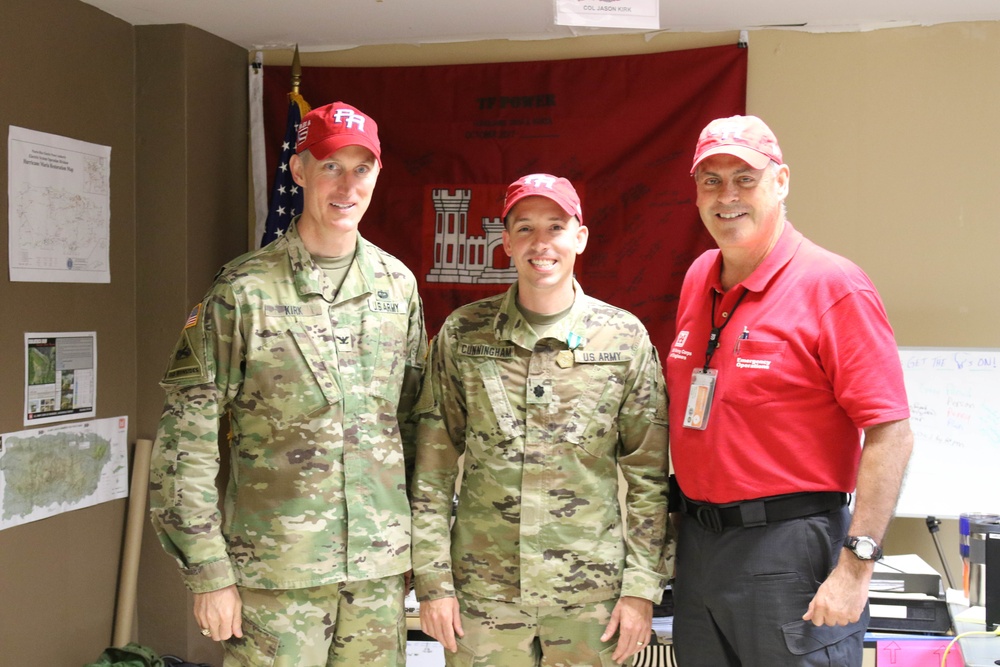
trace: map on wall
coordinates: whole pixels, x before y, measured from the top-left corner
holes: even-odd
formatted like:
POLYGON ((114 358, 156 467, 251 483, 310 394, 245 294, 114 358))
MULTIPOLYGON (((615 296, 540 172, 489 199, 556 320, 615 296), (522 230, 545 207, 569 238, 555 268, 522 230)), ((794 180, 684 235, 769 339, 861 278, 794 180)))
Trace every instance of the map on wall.
POLYGON ((0 530, 128 496, 127 417, 122 416, 0 435, 0 530))
POLYGON ((109 251, 110 247, 110 147, 17 127, 10 125, 8 143, 9 262, 10 281, 96 283, 110 283, 109 251))

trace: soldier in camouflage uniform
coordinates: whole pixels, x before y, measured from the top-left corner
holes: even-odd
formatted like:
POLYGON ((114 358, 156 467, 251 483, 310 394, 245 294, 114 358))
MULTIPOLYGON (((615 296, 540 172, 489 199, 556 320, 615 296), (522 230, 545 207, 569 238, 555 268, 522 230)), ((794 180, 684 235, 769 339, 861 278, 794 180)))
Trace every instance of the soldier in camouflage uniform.
POLYGON ((410 529, 407 482, 412 459, 414 422, 411 418, 427 348, 422 309, 413 274, 398 260, 362 239, 356 230, 369 202, 380 168, 380 147, 374 120, 340 102, 308 112, 300 125, 296 156, 289 162, 295 181, 304 188, 304 210, 281 238, 224 266, 205 298, 189 316, 162 383, 168 393, 152 461, 151 496, 152 519, 165 550, 179 562, 185 583, 195 594, 194 614, 205 635, 225 642, 226 666, 324 667, 333 665, 402 667, 405 662, 404 574, 410 567, 410 529), (231 415, 230 474, 223 515, 219 514, 215 479, 220 466, 217 435, 222 414, 231 415))
POLYGON ((512 667, 601 665, 629 662, 651 637, 652 605, 660 600, 672 559, 673 538, 667 535, 667 460, 666 401, 660 364, 644 327, 633 315, 585 295, 573 276, 574 261, 587 242, 579 199, 569 180, 535 173, 510 185, 505 199, 503 243, 519 274, 508 292, 464 306, 450 315, 432 344, 420 400, 417 457, 413 483, 414 576, 423 630, 445 645, 447 665, 512 667), (449 528, 459 457, 464 454, 463 475, 453 528, 449 528), (627 484, 624 526, 619 502, 617 465, 627 484))

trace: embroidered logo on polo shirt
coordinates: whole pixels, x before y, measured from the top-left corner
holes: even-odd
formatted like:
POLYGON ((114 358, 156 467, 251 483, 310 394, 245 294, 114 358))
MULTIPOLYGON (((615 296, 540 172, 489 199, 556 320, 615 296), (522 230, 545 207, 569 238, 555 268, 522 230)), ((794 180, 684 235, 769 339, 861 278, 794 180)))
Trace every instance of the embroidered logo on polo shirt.
POLYGON ((748 359, 737 356, 736 365, 737 368, 742 368, 759 369, 770 370, 772 360, 754 359, 748 359))
POLYGON ((686 330, 681 330, 677 335, 674 344, 670 350, 669 357, 675 359, 684 361, 691 356, 692 352, 683 349, 690 333, 686 330))

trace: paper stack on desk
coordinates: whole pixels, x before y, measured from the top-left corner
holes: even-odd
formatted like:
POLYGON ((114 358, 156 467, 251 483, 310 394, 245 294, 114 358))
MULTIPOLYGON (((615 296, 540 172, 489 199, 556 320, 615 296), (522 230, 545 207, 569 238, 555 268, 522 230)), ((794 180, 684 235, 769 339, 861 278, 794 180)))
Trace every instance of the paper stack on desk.
POLYGON ((935 597, 943 597, 942 580, 940 574, 920 557, 914 554, 888 555, 875 563, 873 576, 868 589, 873 592, 910 593, 920 593, 935 597))
POLYGON ((875 564, 875 569, 869 588, 869 597, 871 616, 869 627, 870 631, 908 632, 934 634, 946 634, 951 627, 940 574, 916 554, 901 555, 887 556, 875 564))

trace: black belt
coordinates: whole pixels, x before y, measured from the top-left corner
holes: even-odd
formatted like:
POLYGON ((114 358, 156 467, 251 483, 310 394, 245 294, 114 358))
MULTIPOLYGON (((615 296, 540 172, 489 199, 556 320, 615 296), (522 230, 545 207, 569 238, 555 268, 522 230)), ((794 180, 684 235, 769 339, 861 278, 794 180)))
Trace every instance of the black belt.
POLYGON ((771 523, 810 516, 837 510, 848 503, 848 494, 837 492, 809 492, 803 493, 771 497, 720 505, 696 502, 682 495, 681 500, 682 512, 695 518, 702 527, 713 532, 720 532, 723 528, 738 527, 752 527, 763 526, 771 523))

